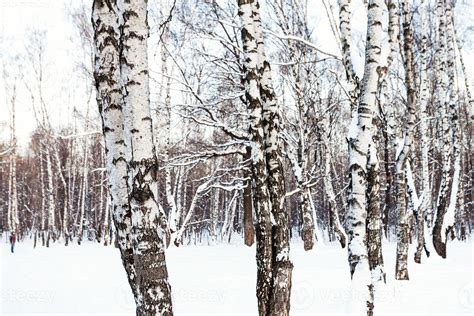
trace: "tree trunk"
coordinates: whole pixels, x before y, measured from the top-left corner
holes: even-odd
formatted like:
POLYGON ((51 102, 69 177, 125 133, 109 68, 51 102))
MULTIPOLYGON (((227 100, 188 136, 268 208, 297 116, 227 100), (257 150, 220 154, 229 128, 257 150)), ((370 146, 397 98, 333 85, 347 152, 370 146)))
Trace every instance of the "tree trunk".
POLYGON ((253 215, 252 192, 252 162, 250 161, 251 157, 251 147, 247 145, 245 160, 248 161, 247 166, 244 172, 246 180, 246 185, 243 191, 243 208, 244 214, 243 218, 244 232, 244 243, 249 247, 253 245, 254 241, 254 232, 253 215))
POLYGON ((380 192, 379 169, 379 165, 376 148, 379 140, 373 139, 374 146, 369 148, 369 156, 367 164, 367 233, 368 255, 369 266, 371 273, 373 286, 382 281, 385 283, 386 279, 384 268, 384 264, 382 252, 382 216, 380 206, 380 192))
MULTIPOLYGON (((342 249, 346 246, 347 236, 340 222, 339 217, 336 200, 336 196, 334 190, 331 180, 330 173, 330 168, 331 154, 329 144, 325 141, 324 175, 323 180, 326 194, 328 199, 330 211, 330 217, 333 228, 341 245, 342 249)), ((326 139, 326 135, 323 135, 322 139, 326 139)))
POLYGON ((120 73, 123 84, 124 98, 124 127, 127 146, 131 149, 131 154, 128 158, 129 184, 129 198, 132 216, 131 218, 133 243, 134 260, 136 275, 137 295, 137 315, 172 315, 171 288, 169 283, 165 255, 165 241, 169 236, 166 216, 160 209, 157 203, 158 195, 158 163, 154 144, 152 122, 150 110, 150 101, 147 40, 149 36, 149 30, 147 18, 147 0, 137 0, 123 3, 119 9, 119 17, 124 19, 120 28, 122 32, 119 46, 121 50, 120 61, 120 73))
POLYGON ((359 97, 360 92, 360 88, 359 79, 356 74, 352 63, 351 54, 351 28, 350 24, 351 16, 350 4, 351 0, 338 0, 339 4, 340 35, 341 36, 342 52, 342 60, 345 70, 346 74, 346 78, 349 84, 349 94, 351 110, 352 113, 357 110, 357 101, 359 97))
POLYGON ((96 50, 94 61, 94 78, 97 92, 96 96, 102 121, 102 129, 104 137, 106 150, 106 166, 108 178, 109 191, 111 195, 112 205, 112 216, 116 230, 116 241, 120 251, 123 264, 136 302, 138 298, 136 282, 136 275, 132 245, 131 228, 131 212, 128 197, 127 150, 123 127, 123 100, 120 81, 120 63, 119 42, 120 38, 116 3, 102 0, 95 0, 93 5, 92 22, 94 30, 94 43, 96 50))
POLYGON ((379 77, 379 87, 381 91, 380 100, 380 107, 384 112, 384 127, 382 131, 384 139, 385 181, 385 200, 382 219, 384 228, 385 236, 389 238, 389 221, 390 215, 394 209, 393 186, 393 176, 394 162, 392 156, 394 144, 395 116, 395 109, 389 105, 387 107, 385 103, 388 98, 388 79, 391 66, 397 55, 399 45, 400 21, 398 0, 386 0, 389 18, 388 28, 390 52, 387 58, 387 62, 379 77))
POLYGON ((47 187, 48 199, 48 230, 47 245, 49 248, 49 243, 51 236, 54 242, 55 239, 55 210, 56 208, 54 196, 53 179, 53 174, 51 158, 51 153, 49 148, 46 148, 46 159, 47 171, 48 183, 47 187))
MULTIPOLYGON (((368 247, 366 238, 367 204, 367 195, 369 194, 368 179, 369 158, 373 158, 374 151, 371 151, 374 146, 373 138, 377 131, 377 127, 374 122, 377 111, 376 104, 376 96, 378 80, 377 70, 380 65, 380 59, 382 28, 381 20, 383 2, 379 0, 371 0, 368 5, 367 40, 365 58, 365 68, 358 108, 349 128, 348 140, 349 144, 349 172, 350 178, 348 204, 348 256, 353 290, 358 292, 358 302, 352 301, 353 307, 359 311, 365 310, 368 315, 372 315, 374 307, 374 285, 371 280, 368 256, 368 247)), ((347 9, 341 5, 341 15, 347 15, 347 9)))
POLYGON ((419 89, 420 93, 419 101, 420 123, 419 128, 420 132, 421 150, 421 172, 422 194, 421 193, 422 203, 418 211, 417 230, 417 247, 414 259, 416 263, 421 263, 421 258, 423 249, 425 246, 425 232, 424 228, 425 224, 425 217, 431 207, 431 191, 429 175, 429 146, 427 124, 428 113, 427 112, 427 105, 429 94, 429 83, 427 73, 428 69, 427 68, 428 59, 427 52, 428 23, 427 19, 428 7, 428 2, 425 0, 420 8, 421 29, 422 35, 421 41, 420 70, 420 85, 419 89))
MULTIPOLYGON (((78 233, 78 244, 81 244, 83 238, 84 232, 84 222, 86 203, 86 197, 88 190, 88 151, 89 151, 87 138, 86 136, 84 147, 84 159, 82 171, 81 193, 80 194, 80 208, 79 219, 78 226, 79 224, 78 233)), ((88 125, 86 123, 86 128, 88 125)))
POLYGON ((253 12, 252 4, 253 0, 238 0, 239 9, 239 13, 243 26, 241 31, 246 69, 245 78, 245 92, 248 111, 250 115, 249 119, 250 121, 249 132, 252 151, 252 174, 254 190, 253 195, 253 202, 256 215, 256 223, 255 227, 256 239, 257 283, 258 312, 260 316, 270 315, 270 301, 272 289, 272 235, 271 208, 269 191, 267 182, 268 172, 266 166, 266 160, 264 148, 264 134, 262 122, 262 107, 259 89, 258 57, 256 38, 254 30, 254 17, 256 13, 253 12))
POLYGON ((215 245, 217 242, 217 224, 219 216, 218 215, 219 213, 220 195, 219 189, 215 189, 214 192, 214 199, 212 204, 211 202, 210 213, 210 239, 211 245, 215 245))
POLYGON ((452 149, 453 161, 453 170, 451 188, 448 207, 444 216, 443 224, 441 230, 442 237, 444 237, 444 246, 440 247, 445 249, 443 258, 447 256, 446 248, 447 238, 450 233, 454 236, 453 231, 455 220, 456 207, 458 204, 458 195, 460 183, 461 171, 461 147, 459 124, 458 119, 459 113, 458 90, 457 81, 458 83, 456 64, 455 45, 455 41, 453 37, 454 33, 454 22, 453 17, 454 1, 446 1, 446 23, 447 45, 447 63, 449 82, 451 83, 449 86, 449 113, 452 149))
POLYGON ((263 33, 260 18, 258 2, 253 0, 238 0, 239 12, 243 26, 241 33, 245 58, 245 92, 248 109, 250 113, 250 138, 252 145, 253 178, 255 182, 254 203, 257 220, 256 228, 257 246, 257 295, 260 315, 288 315, 290 306, 291 276, 292 264, 289 258, 289 216, 284 207, 284 180, 282 168, 281 153, 282 146, 278 134, 280 127, 280 121, 277 104, 270 73, 270 67, 266 59, 263 44, 263 33))
POLYGON ((8 195, 9 199, 8 206, 8 213, 7 217, 8 221, 8 227, 9 231, 18 234, 19 225, 18 210, 17 180, 16 159, 17 152, 16 127, 16 118, 15 114, 16 102, 16 82, 13 88, 11 100, 12 111, 11 124, 11 138, 10 142, 11 150, 9 158, 9 164, 10 168, 9 177, 9 186, 8 195))
POLYGON ((416 98, 416 92, 414 74, 413 37, 411 26, 411 17, 409 4, 408 0, 403 0, 403 29, 404 39, 403 46, 405 57, 405 79, 407 91, 407 117, 404 129, 404 135, 403 146, 400 152, 396 158, 396 178, 395 178, 397 202, 397 211, 398 215, 397 238, 396 280, 409 280, 407 265, 408 259, 409 237, 409 217, 406 188, 407 184, 407 166, 411 153, 412 137, 414 126, 416 98))
POLYGON ((448 118, 448 103, 446 95, 448 82, 447 73, 446 57, 447 53, 446 48, 446 23, 445 19, 446 11, 443 0, 439 0, 437 4, 438 32, 438 48, 436 52, 436 71, 438 75, 437 90, 437 101, 439 105, 439 112, 441 117, 442 139, 442 173, 437 202, 437 210, 435 222, 433 229, 433 244, 436 251, 441 257, 446 258, 446 231, 443 230, 444 226, 444 218, 447 211, 449 200, 449 186, 451 182, 451 130, 448 118))

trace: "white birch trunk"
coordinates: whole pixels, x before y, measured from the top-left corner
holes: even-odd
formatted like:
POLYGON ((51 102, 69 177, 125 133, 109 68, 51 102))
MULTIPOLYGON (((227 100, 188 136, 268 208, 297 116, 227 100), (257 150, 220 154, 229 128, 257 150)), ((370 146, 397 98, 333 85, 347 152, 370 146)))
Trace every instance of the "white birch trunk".
POLYGON ((11 140, 10 142, 11 150, 9 158, 10 173, 9 174, 9 190, 8 194, 9 199, 8 208, 8 213, 7 217, 8 221, 8 228, 10 232, 18 233, 19 227, 18 206, 17 183, 16 156, 17 152, 16 127, 16 84, 13 88, 11 102, 12 109, 11 126, 11 140))
POLYGON ((11 199, 12 195, 12 170, 13 172, 12 158, 10 154, 8 165, 9 164, 8 186, 8 200, 7 205, 8 203, 7 210, 7 229, 11 232, 13 231, 12 214, 12 204, 13 204, 11 199))
POLYGON ((183 235, 186 229, 189 222, 194 214, 194 211, 198 201, 202 194, 208 189, 211 182, 211 180, 208 181, 198 186, 191 202, 190 206, 184 219, 181 224, 180 228, 178 230, 174 239, 174 243, 177 247, 178 246, 182 244, 183 235))
POLYGON ((135 268, 137 275, 136 283, 137 287, 137 315, 172 315, 171 288, 169 283, 165 255, 165 242, 169 235, 166 216, 158 207, 158 165, 154 143, 150 104, 149 76, 148 67, 148 44, 149 30, 147 18, 147 0, 136 0, 120 2, 119 13, 119 18, 123 19, 121 39, 120 73, 123 84, 122 91, 124 98, 124 127, 127 146, 130 145, 131 155, 128 162, 129 182, 130 191, 129 198, 132 216, 132 229, 134 260, 135 268))
POLYGON ((56 207, 55 203, 53 183, 53 174, 51 156, 50 148, 46 148, 46 159, 47 171, 48 183, 47 187, 48 199, 48 231, 47 244, 49 247, 49 241, 51 237, 54 242, 55 238, 55 211, 56 207))
POLYGON ((240 192, 239 190, 235 190, 230 200, 227 204, 227 208, 226 208, 224 216, 224 220, 221 231, 222 241, 226 240, 230 236, 232 228, 232 225, 234 221, 236 210, 237 210, 238 198, 240 192))
POLYGON ((214 193, 214 198, 213 205, 211 205, 210 216, 210 239, 211 245, 215 245, 217 241, 217 226, 219 210, 219 203, 220 193, 218 189, 216 189, 214 193))
POLYGON ((339 6, 340 33, 341 37, 343 64, 345 69, 346 77, 349 85, 348 89, 350 98, 350 102, 352 113, 356 111, 357 103, 358 98, 360 93, 359 83, 359 79, 356 74, 354 68, 351 55, 351 26, 350 22, 351 16, 351 0, 338 0, 339 6))
MULTIPOLYGON (((258 71, 260 75, 259 87, 262 107, 265 152, 268 174, 268 183, 272 212, 275 222, 272 228, 273 239, 272 244, 273 250, 272 259, 273 263, 272 290, 270 301, 270 314, 289 315, 293 265, 289 257, 290 246, 289 241, 290 230, 289 221, 289 210, 284 204, 285 195, 283 163, 283 144, 280 135, 283 124, 281 120, 281 112, 273 86, 270 65, 266 57, 261 18, 258 0, 252 2, 254 34, 257 43, 258 63, 258 71)), ((307 206, 303 213, 310 217, 307 206)), ((306 229, 311 224, 306 217, 306 229)))
POLYGON ((43 247, 45 242, 44 238, 44 234, 46 226, 46 214, 45 216, 46 208, 46 195, 44 175, 44 167, 43 158, 45 149, 44 148, 45 146, 43 142, 40 142, 40 175, 41 197, 41 201, 40 222, 40 231, 43 247))
POLYGON ((386 63, 381 69, 379 76, 379 83, 380 95, 379 100, 383 115, 384 131, 383 129, 384 139, 385 179, 385 198, 382 219, 386 237, 388 237, 388 219, 394 207, 393 176, 393 167, 394 163, 393 156, 395 141, 395 131, 396 127, 395 116, 395 111, 394 107, 387 103, 389 96, 388 80, 390 76, 390 70, 393 69, 392 64, 396 60, 399 46, 400 29, 399 0, 386 0, 389 20, 388 23, 389 47, 390 51, 386 63))
POLYGON ((101 0, 95 0, 93 6, 92 20, 94 31, 95 54, 94 59, 94 75, 97 101, 102 120, 102 128, 106 149, 106 166, 112 206, 111 212, 116 231, 116 238, 127 277, 136 301, 137 297, 136 274, 134 263, 131 232, 131 213, 128 198, 129 190, 127 181, 128 177, 127 170, 128 150, 126 146, 123 128, 123 100, 121 88, 119 43, 120 37, 118 10, 115 1, 111 3, 101 0))
POLYGON ((447 211, 449 200, 449 188, 451 181, 452 148, 451 144, 452 140, 452 130, 449 121, 449 113, 448 109, 449 99, 447 88, 448 84, 448 80, 446 40, 446 13, 445 1, 438 0, 436 12, 438 21, 438 47, 436 53, 435 65, 438 78, 436 89, 436 99, 441 120, 441 134, 442 144, 441 148, 442 158, 442 173, 436 206, 437 210, 435 223, 433 229, 433 244, 436 251, 441 257, 446 258, 446 245, 445 241, 446 233, 443 229, 444 218, 447 211))
POLYGON ((104 212, 103 217, 103 222, 102 233, 104 240, 104 245, 106 246, 110 244, 109 227, 109 216, 110 218, 109 212, 110 214, 111 199, 110 194, 107 194, 106 199, 104 212))
MULTIPOLYGON (((59 153, 57 147, 53 149, 54 151, 54 159, 59 176, 64 192, 63 215, 62 219, 60 223, 58 223, 58 227, 60 227, 60 230, 63 235, 65 240, 67 240, 69 234, 68 229, 68 224, 67 226, 68 221, 69 213, 68 215, 70 199, 69 199, 68 184, 65 177, 61 166, 61 162, 59 157, 59 153)), ((70 159, 69 154, 66 161, 66 168, 70 169, 70 159)))
MULTIPOLYGON (((352 280, 352 291, 357 294, 357 298, 350 301, 351 311, 361 313, 365 311, 368 315, 372 315, 374 307, 373 298, 374 285, 372 283, 369 266, 366 236, 367 204, 367 196, 368 192, 367 179, 368 158, 373 141, 373 136, 376 132, 376 127, 373 123, 377 112, 376 103, 376 97, 378 78, 377 69, 380 65, 382 26, 382 10, 383 2, 379 0, 370 0, 368 7, 368 21, 364 76, 362 81, 361 92, 355 123, 351 125, 348 136, 349 146, 349 167, 350 181, 348 203, 348 236, 349 240, 348 249, 349 263, 352 280)), ((341 14, 346 11, 341 8, 341 14)))
POLYGON ((404 131, 403 146, 396 158, 396 180, 397 212, 398 216, 397 235, 396 280, 409 280, 407 265, 408 261, 409 235, 409 224, 408 220, 409 216, 407 201, 406 180, 407 164, 409 164, 412 146, 412 137, 414 126, 416 99, 414 72, 413 39, 410 9, 408 0, 403 0, 403 32, 404 36, 403 49, 405 57, 405 79, 407 92, 406 121, 404 127, 404 131))
MULTIPOLYGON (((422 35, 421 42, 420 69, 419 106, 420 120, 419 129, 420 133, 421 149, 421 176, 422 192, 421 197, 422 201, 418 213, 417 249, 415 255, 415 262, 421 263, 421 259, 422 251, 425 245, 425 216, 431 217, 431 190, 429 174, 429 146, 427 120, 428 119, 427 106, 429 95, 429 82, 427 72, 427 61, 428 57, 427 53, 428 19, 427 21, 428 5, 428 1, 424 0, 420 9, 421 31, 422 35)), ((427 223, 431 222, 428 218, 427 223)))
POLYGON ((456 208, 458 204, 458 195, 460 183, 461 171, 461 147, 458 113, 460 110, 458 107, 459 103, 458 98, 458 90, 457 81, 458 83, 456 64, 454 29, 454 21, 453 17, 454 5, 454 1, 448 0, 446 3, 446 25, 448 61, 447 65, 450 85, 449 94, 449 104, 450 128, 452 132, 453 170, 451 189, 448 208, 444 216, 443 225, 441 231, 441 237, 444 238, 445 256, 446 254, 446 246, 448 234, 450 233, 454 236, 453 227, 454 229, 456 208))
POLYGON ((266 59, 263 44, 263 33, 260 19, 259 6, 258 2, 254 0, 238 0, 239 12, 243 26, 241 33, 243 43, 244 63, 246 71, 244 80, 246 101, 250 115, 250 141, 252 148, 252 154, 254 185, 254 205, 257 221, 256 225, 257 253, 257 295, 260 315, 288 315, 290 298, 292 264, 289 258, 289 227, 288 214, 284 207, 284 182, 282 169, 281 152, 282 147, 278 134, 280 127, 280 115, 273 89, 269 64, 266 59))
POLYGON ((324 133, 322 137, 324 144, 325 149, 324 166, 323 165, 324 175, 323 180, 324 182, 325 192, 329 201, 331 221, 335 232, 340 243, 342 248, 346 247, 347 240, 347 236, 340 222, 337 206, 336 200, 336 196, 334 190, 331 179, 330 169, 331 157, 331 152, 329 146, 327 135, 324 133))
MULTIPOLYGON (((85 137, 84 146, 84 153, 82 171, 81 193, 80 196, 80 210, 78 222, 78 244, 81 244, 83 238, 84 232, 84 222, 86 202, 86 197, 88 189, 88 175, 89 171, 88 166, 88 153, 89 149, 88 142, 88 137, 85 137)), ((86 131, 88 125, 86 123, 86 131)))
POLYGON ((243 25, 242 30, 242 35, 243 49, 245 53, 244 65, 246 69, 245 79, 245 91, 248 110, 250 115, 249 120, 250 124, 249 131, 252 157, 254 186, 253 200, 256 219, 255 232, 256 236, 257 282, 257 294, 259 315, 268 315, 270 312, 270 301, 272 286, 272 239, 271 206, 268 185, 266 180, 268 176, 266 165, 266 159, 264 151, 264 132, 262 122, 263 117, 259 87, 258 59, 259 59, 256 40, 255 29, 253 18, 255 14, 251 4, 254 1, 238 0, 239 14, 243 25))

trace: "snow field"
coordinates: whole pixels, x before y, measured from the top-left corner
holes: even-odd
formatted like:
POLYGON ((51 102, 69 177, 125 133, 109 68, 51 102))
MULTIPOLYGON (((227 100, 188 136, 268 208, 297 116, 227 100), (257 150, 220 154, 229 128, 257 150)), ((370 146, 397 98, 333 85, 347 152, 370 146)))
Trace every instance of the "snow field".
MULTIPOLYGON (((0 315, 35 315, 39 313, 59 315, 134 315, 134 304, 117 249, 86 241, 80 247, 74 243, 67 247, 57 243, 48 248, 39 246, 35 250, 31 241, 18 243, 14 254, 10 253, 9 245, 3 239, 1 243, 0 256, 1 283, 0 294, 0 315)), ((218 245, 213 247, 199 246, 172 247, 167 250, 167 260, 173 295, 174 311, 176 315, 257 315, 257 303, 255 295, 256 266, 255 261, 255 247, 249 248, 242 245, 218 245)), ((473 315, 474 306, 473 257, 473 242, 451 242, 448 246, 448 258, 443 260, 433 254, 429 259, 423 256, 421 266, 413 262, 414 245, 410 248, 409 269, 410 281, 394 281, 396 244, 386 242, 383 249, 388 283, 379 289, 376 295, 375 315, 473 315)), ((291 311, 291 315, 338 315, 349 314, 347 303, 351 295, 359 295, 350 291, 350 278, 347 260, 347 250, 339 247, 337 243, 325 245, 316 244, 315 249, 309 252, 304 251, 301 243, 293 243, 289 254, 294 264, 291 311)))

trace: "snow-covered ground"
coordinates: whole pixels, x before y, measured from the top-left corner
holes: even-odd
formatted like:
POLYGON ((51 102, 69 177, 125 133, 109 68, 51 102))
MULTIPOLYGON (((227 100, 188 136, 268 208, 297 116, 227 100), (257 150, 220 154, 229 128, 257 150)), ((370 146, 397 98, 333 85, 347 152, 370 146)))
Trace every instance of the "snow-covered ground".
MULTIPOLYGON (((59 315, 64 314, 87 315, 134 315, 134 304, 120 260, 118 250, 93 243, 65 246, 56 244, 49 248, 38 247, 34 250, 30 241, 17 244, 15 253, 11 254, 7 243, 2 239, 0 245, 1 294, 0 301, 0 315, 45 313, 59 315)), ((192 246, 178 248, 171 248, 166 252, 173 295, 174 310, 176 315, 200 314, 204 315, 257 314, 257 304, 254 291, 256 272, 254 256, 255 248, 234 245, 192 246)), ((384 247, 387 275, 387 286, 377 294, 376 315, 473 315, 474 307, 473 258, 473 243, 452 242, 448 246, 448 259, 444 260, 434 255, 420 265, 415 264, 412 259, 413 249, 410 249, 410 260, 409 265, 410 281, 394 281, 394 263, 395 245, 386 243, 384 247)), ((335 244, 320 246, 309 252, 304 252, 302 244, 292 244, 291 255, 294 265, 291 311, 292 315, 337 315, 345 314, 350 282, 346 252, 335 244)))

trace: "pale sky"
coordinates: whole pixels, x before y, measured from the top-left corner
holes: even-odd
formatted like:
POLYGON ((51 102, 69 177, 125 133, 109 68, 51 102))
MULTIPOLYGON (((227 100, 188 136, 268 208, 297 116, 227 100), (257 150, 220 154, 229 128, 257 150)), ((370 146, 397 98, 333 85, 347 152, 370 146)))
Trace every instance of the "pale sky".
MULTIPOLYGON (((32 30, 46 31, 46 44, 44 74, 44 99, 51 117, 52 124, 56 126, 64 124, 71 120, 70 115, 72 106, 84 104, 84 98, 79 91, 84 91, 84 87, 77 87, 76 83, 84 86, 84 81, 74 80, 75 72, 75 61, 79 61, 81 57, 77 55, 78 49, 78 43, 77 34, 67 14, 67 8, 80 5, 81 1, 66 0, 62 1, 54 0, 0 0, 0 56, 2 60, 0 67, 1 72, 0 85, 0 122, 9 122, 9 103, 6 107, 5 85, 3 78, 3 66, 5 62, 7 70, 12 68, 10 57, 17 54, 26 55, 28 50, 29 35, 32 30)), ((36 126, 31 103, 31 98, 23 83, 20 79, 17 83, 16 121, 18 142, 22 146, 28 142, 29 136, 36 126)), ((20 61, 21 71, 26 74, 24 80, 34 87, 35 83, 28 75, 31 71, 31 64, 27 61, 20 61)), ((8 133, 0 130, 0 138, 5 139, 9 137, 8 133)), ((8 83, 12 85, 12 78, 8 83)))

